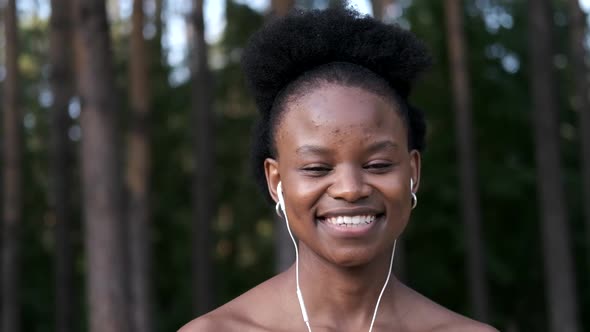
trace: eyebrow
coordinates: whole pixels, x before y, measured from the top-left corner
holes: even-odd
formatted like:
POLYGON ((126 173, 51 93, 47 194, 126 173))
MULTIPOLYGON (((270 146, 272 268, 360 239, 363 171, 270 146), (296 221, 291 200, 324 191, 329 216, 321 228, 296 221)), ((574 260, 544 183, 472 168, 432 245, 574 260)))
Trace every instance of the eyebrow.
POLYGON ((304 145, 302 146, 297 148, 296 151, 297 154, 311 154, 324 155, 329 153, 330 149, 321 146, 315 145, 304 145))
MULTIPOLYGON (((330 153, 331 149, 317 145, 304 145, 297 148, 296 151, 297 154, 306 154, 325 155, 330 153)), ((372 144, 367 148, 367 152, 372 153, 384 150, 397 150, 399 147, 399 145, 389 140, 381 141, 372 144)))
POLYGON ((389 140, 383 140, 385 141, 380 141, 372 144, 368 147, 367 151, 373 153, 378 151, 387 150, 395 150, 399 149, 399 145, 396 143, 389 140))

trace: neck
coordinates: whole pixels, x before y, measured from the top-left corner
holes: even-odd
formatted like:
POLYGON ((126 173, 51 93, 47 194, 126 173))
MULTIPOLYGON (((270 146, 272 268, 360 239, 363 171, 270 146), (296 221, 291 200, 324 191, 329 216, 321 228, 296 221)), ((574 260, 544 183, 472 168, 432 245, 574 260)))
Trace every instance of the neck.
MULTIPOLYGON (((317 255, 300 241, 299 246, 299 270, 300 285, 312 326, 331 326, 339 330, 347 329, 354 330, 368 330, 376 306, 379 295, 387 279, 392 252, 390 248, 369 263, 363 265, 351 267, 342 267, 327 261, 317 255)), ((392 292, 396 283, 395 277, 391 276, 381 301, 377 315, 392 306, 392 292)))

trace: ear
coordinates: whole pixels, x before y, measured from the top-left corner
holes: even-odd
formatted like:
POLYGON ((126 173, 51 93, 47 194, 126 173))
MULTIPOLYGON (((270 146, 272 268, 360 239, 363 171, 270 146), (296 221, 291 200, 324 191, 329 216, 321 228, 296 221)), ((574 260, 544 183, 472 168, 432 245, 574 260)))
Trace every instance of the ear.
POLYGON ((417 192, 420 184, 421 160, 421 156, 419 151, 417 150, 412 150, 410 153, 410 175, 413 181, 413 186, 412 190, 414 193, 417 192))
POLYGON ((264 167, 267 183, 269 193, 274 201, 278 203, 278 198, 277 187, 280 181, 280 176, 278 167, 278 163, 275 159, 267 158, 264 162, 264 167))

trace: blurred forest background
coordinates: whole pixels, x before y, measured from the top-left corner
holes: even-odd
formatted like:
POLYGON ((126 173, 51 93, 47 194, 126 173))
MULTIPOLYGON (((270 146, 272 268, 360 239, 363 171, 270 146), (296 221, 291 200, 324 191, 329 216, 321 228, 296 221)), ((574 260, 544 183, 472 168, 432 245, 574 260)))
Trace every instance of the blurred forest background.
MULTIPOLYGON (((2 218, 0 332, 42 331, 141 332, 175 331, 189 320, 233 298, 293 263, 291 250, 283 228, 253 184, 248 167, 250 130, 256 113, 239 68, 240 53, 249 36, 266 21, 285 14, 291 7, 322 8, 345 5, 341 1, 299 0, 192 0, 3 0, 0 15, 1 177, 2 218)), ((590 332, 590 136, 588 0, 372 0, 351 2, 362 12, 412 30, 429 45, 437 63, 416 87, 412 102, 426 111, 429 128, 418 201, 396 262, 397 275, 415 289, 448 308, 488 322, 505 332, 590 332)))

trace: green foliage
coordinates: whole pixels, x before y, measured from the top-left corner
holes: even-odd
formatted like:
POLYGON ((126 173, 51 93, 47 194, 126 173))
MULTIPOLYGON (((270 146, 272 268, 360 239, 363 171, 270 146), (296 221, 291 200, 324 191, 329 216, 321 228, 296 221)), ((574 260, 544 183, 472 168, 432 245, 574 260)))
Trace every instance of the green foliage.
MULTIPOLYGON (((530 120, 532 116, 527 73, 528 59, 526 21, 526 8, 522 2, 500 1, 468 3, 465 13, 474 118, 484 237, 488 247, 487 267, 495 325, 502 330, 514 325, 524 331, 545 331, 547 324, 540 236, 540 227, 536 197, 536 178, 530 120), (491 29, 485 24, 486 16, 495 11, 504 11, 512 17, 513 23, 510 28, 491 29), (510 72, 502 63, 510 53, 521 62, 516 72, 510 72), (499 55, 494 56, 494 48, 499 49, 499 55)), ((416 212, 407 235, 409 279, 413 286, 444 305, 464 313, 470 314, 465 276, 465 248, 459 209, 457 166, 455 161, 453 119, 445 38, 436 28, 444 26, 442 3, 415 0, 409 9, 408 18, 414 31, 428 41, 438 62, 420 87, 414 100, 427 110, 430 129, 428 142, 432 142, 424 155, 422 184, 420 192, 421 208, 416 212)), ((581 197, 579 166, 574 161, 579 151, 572 140, 563 135, 564 172, 569 186, 568 197, 581 197)), ((575 123, 568 103, 569 91, 560 88, 562 119, 565 123, 575 123)), ((569 206, 574 222, 574 234, 583 234, 581 208, 575 199, 569 206)), ((555 27, 562 42, 557 44, 557 52, 567 54, 564 43, 568 31, 559 25, 555 27)), ((581 236, 577 236, 576 256, 583 256, 581 236)), ((583 291, 581 298, 588 299, 588 290, 583 291)), ((565 78, 561 69, 556 77, 565 78)))
MULTIPOLYGON (((241 49, 252 32, 262 24, 263 16, 248 7, 227 1, 227 26, 220 44, 212 46, 211 63, 219 60, 225 65, 214 71, 215 97, 214 107, 215 115, 216 182, 210 193, 216 196, 217 205, 217 217, 211 229, 213 235, 215 271, 217 302, 221 304, 252 287, 272 274, 272 251, 270 233, 272 229, 268 209, 251 180, 249 169, 249 137, 255 114, 254 104, 248 98, 239 63, 241 49)), ((153 200, 155 235, 156 271, 168 271, 164 274, 156 274, 158 324, 160 332, 173 330, 193 318, 191 298, 190 240, 192 216, 192 198, 191 186, 194 167, 191 144, 190 81, 175 88, 164 86, 154 90, 153 128, 153 200)), ((160 82, 166 81, 168 73, 163 73, 152 81, 160 82)))
MULTIPOLYGON (((516 325, 520 331, 547 331, 544 287, 532 136, 530 121, 532 111, 528 89, 527 13, 523 2, 504 0, 466 2, 465 14, 480 189, 494 325, 503 330, 516 325), (512 18, 512 26, 494 29, 485 24, 493 10, 507 13, 512 18), (518 68, 502 65, 509 57, 518 61, 518 68)), ((261 13, 227 0, 227 25, 220 43, 212 45, 211 62, 222 64, 214 69, 215 99, 215 187, 210 190, 216 198, 216 218, 212 227, 217 303, 224 303, 273 275, 272 210, 262 199, 251 179, 249 167, 249 136, 256 112, 245 86, 239 64, 241 50, 247 39, 265 20, 261 13)), ((426 111, 429 129, 423 165, 418 207, 405 234, 408 284, 446 307, 470 315, 465 264, 466 246, 461 221, 454 125, 442 1, 413 0, 403 14, 414 32, 426 41, 435 57, 435 66, 416 87, 412 102, 426 111)), ((195 166, 192 154, 190 81, 172 88, 168 81, 171 70, 162 59, 162 48, 157 35, 149 46, 152 113, 150 120, 152 149, 151 206, 154 226, 153 236, 156 331, 173 331, 192 318, 191 287, 192 177, 195 166)), ((52 331, 54 317, 53 226, 48 209, 48 110, 39 105, 39 93, 46 88, 47 22, 21 25, 24 111, 30 119, 34 118, 35 124, 25 130, 23 262, 23 328, 27 331, 52 331)), ((571 83, 567 63, 556 74, 561 99, 564 170, 577 266, 586 266, 587 245, 584 236, 576 123, 577 117, 568 102, 571 83)), ((117 32, 114 45, 122 129, 128 128, 129 109, 127 100, 128 36, 117 32)), ((85 302, 83 289, 84 265, 79 201, 75 201, 77 278, 75 288, 82 308, 85 302)), ((590 295, 588 270, 577 270, 584 325, 590 327, 590 295)), ((556 24, 556 52, 567 55, 567 24, 556 24)), ((72 184, 72 197, 79 197, 78 180, 72 184)), ((298 1, 317 6, 321 1, 298 1)), ((86 325, 83 317, 76 327, 86 325)), ((557 17, 565 8, 557 7, 557 17)), ((76 179, 77 167, 70 172, 76 179)))

